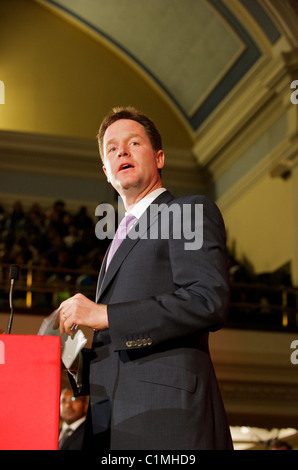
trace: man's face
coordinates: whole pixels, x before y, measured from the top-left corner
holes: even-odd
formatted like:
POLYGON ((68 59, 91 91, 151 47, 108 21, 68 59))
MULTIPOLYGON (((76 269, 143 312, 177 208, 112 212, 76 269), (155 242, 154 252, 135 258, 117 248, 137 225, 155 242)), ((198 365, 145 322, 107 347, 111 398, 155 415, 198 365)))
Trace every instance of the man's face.
POLYGON ((85 400, 80 397, 73 397, 71 390, 68 390, 63 393, 61 397, 60 408, 60 414, 62 419, 68 424, 70 424, 76 421, 86 415, 87 411, 87 404, 85 400))
POLYGON ((132 191, 137 195, 154 189, 156 184, 160 184, 160 176, 158 170, 162 168, 164 164, 164 154, 162 150, 155 152, 152 148, 150 140, 145 131, 144 127, 138 122, 128 119, 122 119, 115 122, 109 126, 105 133, 103 142, 104 160, 104 164, 103 168, 108 180, 120 195, 124 194, 128 191, 132 191))

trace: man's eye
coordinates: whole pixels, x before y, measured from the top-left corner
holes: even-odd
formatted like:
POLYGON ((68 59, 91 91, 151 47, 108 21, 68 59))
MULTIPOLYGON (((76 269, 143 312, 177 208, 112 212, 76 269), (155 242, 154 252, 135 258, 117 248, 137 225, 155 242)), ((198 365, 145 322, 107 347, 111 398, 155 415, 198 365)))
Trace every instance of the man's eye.
POLYGON ((133 147, 134 146, 138 145, 138 142, 134 141, 132 143, 133 147))

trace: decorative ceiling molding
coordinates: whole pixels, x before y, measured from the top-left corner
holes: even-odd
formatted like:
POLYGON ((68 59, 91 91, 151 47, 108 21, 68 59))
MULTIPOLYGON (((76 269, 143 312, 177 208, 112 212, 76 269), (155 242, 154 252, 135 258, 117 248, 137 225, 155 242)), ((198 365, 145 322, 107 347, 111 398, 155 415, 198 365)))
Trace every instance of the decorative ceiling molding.
POLYGON ((105 176, 101 171, 101 164, 97 146, 96 140, 47 135, 41 134, 8 131, 0 130, 0 149, 2 157, 0 163, 0 168, 21 171, 55 175, 74 176, 93 178, 105 180, 105 176))
POLYGON ((262 30, 269 43, 274 44, 281 36, 275 24, 261 4, 256 0, 242 0, 237 4, 220 0, 162 0, 152 0, 147 3, 131 0, 129 6, 122 0, 97 1, 91 0, 81 0, 74 2, 70 0, 37 0, 43 5, 54 8, 58 12, 89 31, 124 57, 158 89, 188 124, 194 133, 248 73, 262 56, 263 52, 256 39, 252 35, 253 31, 246 28, 244 21, 240 21, 235 11, 240 8, 249 20, 262 30))
MULTIPOLYGON (((32 173, 70 177, 78 177, 94 179, 105 182, 106 178, 102 170, 102 165, 96 140, 31 133, 0 130, 0 150, 1 156, 0 169, 32 173)), ((206 183, 206 174, 200 171, 196 160, 190 150, 184 149, 165 148, 166 162, 163 179, 165 185, 172 188, 184 188, 186 183, 189 190, 200 190, 206 183)))
MULTIPOLYGON (((274 58, 263 58, 254 71, 252 80, 248 75, 241 84, 217 110, 198 132, 196 143, 192 149, 201 167, 208 168, 215 181, 230 167, 234 164, 243 153, 252 146, 254 142, 268 130, 283 114, 296 112, 290 100, 292 90, 290 86, 294 69, 297 69, 296 54, 290 54, 280 54, 274 58)), ((294 138, 296 134, 296 119, 293 123, 288 119, 289 129, 294 126, 292 132, 294 138)))

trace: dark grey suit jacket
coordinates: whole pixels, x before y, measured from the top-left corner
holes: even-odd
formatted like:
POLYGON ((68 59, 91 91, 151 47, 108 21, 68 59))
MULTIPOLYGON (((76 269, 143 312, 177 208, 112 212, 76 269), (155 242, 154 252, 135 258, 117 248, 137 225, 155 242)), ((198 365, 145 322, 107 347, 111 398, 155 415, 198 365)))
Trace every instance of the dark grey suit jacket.
POLYGON ((84 422, 80 424, 76 430, 65 440, 59 450, 82 450, 83 448, 83 442, 85 426, 85 420, 84 422))
POLYGON ((149 208, 139 221, 142 231, 138 239, 125 238, 105 273, 106 257, 103 263, 99 277, 96 302, 108 305, 109 329, 95 332, 92 350, 84 353, 85 372, 88 368, 85 391, 90 394, 87 441, 91 448, 105 449, 185 449, 232 449, 228 424, 209 353, 208 344, 208 333, 220 329, 226 318, 229 302, 225 245, 225 229, 219 210, 211 200, 203 196, 192 196, 176 199, 167 191, 159 196, 153 203, 160 204, 167 210, 174 204, 181 208, 186 204, 192 208, 192 229, 203 230, 203 243, 201 248, 196 250, 186 250, 184 233, 180 239, 173 233, 174 221, 169 221, 169 237, 144 237, 150 227, 159 226, 163 212, 157 214, 153 221, 148 216, 149 208), (203 204, 203 224, 194 218, 196 204, 203 204))

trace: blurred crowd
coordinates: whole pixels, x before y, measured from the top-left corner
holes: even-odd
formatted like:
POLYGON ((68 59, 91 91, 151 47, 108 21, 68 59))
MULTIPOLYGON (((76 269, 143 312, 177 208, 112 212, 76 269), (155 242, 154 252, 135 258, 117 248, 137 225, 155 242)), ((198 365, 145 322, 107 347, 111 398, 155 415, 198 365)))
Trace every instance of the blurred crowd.
POLYGON ((49 283, 66 282, 92 286, 96 281, 87 272, 93 270, 98 273, 109 240, 99 240, 95 234, 95 220, 89 215, 86 207, 82 206, 73 212, 68 209, 66 203, 62 200, 57 200, 45 210, 36 202, 26 211, 21 201, 16 201, 10 209, 0 203, 0 264, 15 264, 23 266, 41 267, 45 270, 34 271, 34 281, 40 283, 49 283), (77 274, 75 281, 70 276, 66 274, 65 270, 82 270, 82 275, 77 274))
POLYGON ((49 209, 43 210, 38 203, 34 203, 29 210, 25 211, 22 202, 16 201, 10 211, 0 204, 0 262, 5 263, 13 263, 21 265, 33 264, 37 265, 62 268, 78 269, 87 267, 98 270, 105 250, 104 241, 99 241, 95 235, 95 223, 84 205, 73 214, 67 208, 65 202, 57 199, 49 209))

